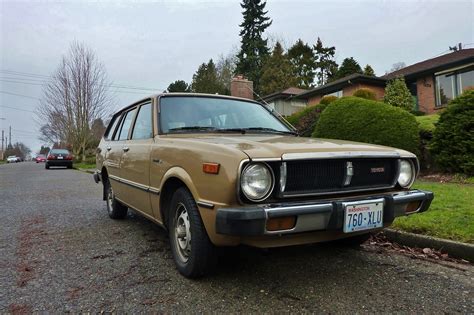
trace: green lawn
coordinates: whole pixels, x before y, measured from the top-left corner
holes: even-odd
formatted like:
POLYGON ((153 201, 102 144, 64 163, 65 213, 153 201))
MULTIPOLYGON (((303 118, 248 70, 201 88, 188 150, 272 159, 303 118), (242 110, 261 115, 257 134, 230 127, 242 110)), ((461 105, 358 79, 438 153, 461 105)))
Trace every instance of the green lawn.
POLYGON ((91 164, 93 163, 74 163, 73 166, 74 168, 79 169, 94 169, 96 168, 96 164, 95 163, 91 164))
POLYGON ((414 188, 429 190, 434 192, 435 196, 430 208, 427 212, 416 214, 406 217, 401 217, 396 219, 393 225, 394 228, 404 230, 410 232, 470 243, 474 243, 474 184, 443 183, 420 181, 416 181, 414 188))
POLYGON ((431 114, 433 115, 417 116, 416 115, 416 119, 418 122, 421 130, 430 131, 434 131, 435 127, 435 123, 438 122, 439 118, 439 115, 437 114, 431 114))

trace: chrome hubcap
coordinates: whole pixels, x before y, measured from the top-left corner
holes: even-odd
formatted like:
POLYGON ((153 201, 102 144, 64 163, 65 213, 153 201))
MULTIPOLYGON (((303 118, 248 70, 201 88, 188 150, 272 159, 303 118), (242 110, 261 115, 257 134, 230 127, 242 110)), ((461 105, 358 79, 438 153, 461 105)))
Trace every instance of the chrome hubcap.
POLYGON ((191 240, 190 223, 188 213, 186 207, 181 203, 179 203, 176 212, 176 225, 174 231, 175 242, 177 251, 179 257, 182 262, 187 262, 188 259, 191 252, 191 240))

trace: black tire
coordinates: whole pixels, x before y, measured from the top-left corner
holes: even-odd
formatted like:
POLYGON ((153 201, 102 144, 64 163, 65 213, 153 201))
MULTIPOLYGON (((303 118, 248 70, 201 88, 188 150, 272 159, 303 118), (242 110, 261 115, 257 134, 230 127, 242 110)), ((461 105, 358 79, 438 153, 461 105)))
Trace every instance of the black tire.
POLYGON ((105 181, 104 184, 104 188, 106 191, 106 195, 105 193, 106 198, 107 210, 110 218, 115 219, 124 219, 127 215, 128 211, 128 207, 122 204, 117 200, 116 201, 115 196, 111 185, 109 181, 105 181))
POLYGON ((46 162, 45 165, 45 169, 49 169, 50 167, 46 162))
POLYGON ((69 169, 72 169, 73 165, 72 167, 72 164, 71 164, 67 165, 68 170, 69 169))
POLYGON ((168 223, 169 235, 173 257, 178 271, 184 276, 188 278, 197 278, 205 275, 215 268, 217 261, 216 249, 209 239, 201 218, 196 204, 191 193, 186 188, 182 187, 175 191, 172 197, 168 219, 168 223), (184 236, 179 237, 180 229, 184 236))
POLYGON ((368 234, 363 234, 350 237, 334 241, 335 244, 339 246, 344 247, 358 248, 358 247, 369 239, 371 235, 371 233, 366 233, 368 234))

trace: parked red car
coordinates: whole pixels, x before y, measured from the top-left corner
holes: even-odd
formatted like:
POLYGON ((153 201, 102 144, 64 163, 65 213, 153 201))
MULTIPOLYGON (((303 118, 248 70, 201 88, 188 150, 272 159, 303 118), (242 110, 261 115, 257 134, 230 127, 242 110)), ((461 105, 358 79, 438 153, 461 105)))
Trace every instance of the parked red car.
POLYGON ((47 159, 45 164, 45 168, 48 169, 52 166, 64 166, 68 168, 72 168, 73 164, 73 157, 71 153, 67 150, 65 149, 52 149, 47 156, 47 159))
POLYGON ((35 159, 36 163, 45 162, 46 162, 46 158, 45 155, 39 154, 41 155, 37 155, 35 159))

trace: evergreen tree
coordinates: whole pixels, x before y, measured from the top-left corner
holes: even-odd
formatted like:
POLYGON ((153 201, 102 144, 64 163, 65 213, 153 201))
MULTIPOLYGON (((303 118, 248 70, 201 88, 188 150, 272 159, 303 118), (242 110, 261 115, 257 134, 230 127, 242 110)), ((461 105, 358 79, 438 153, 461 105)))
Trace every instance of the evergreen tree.
POLYGON ((361 74, 363 73, 362 69, 357 61, 352 57, 348 58, 345 58, 343 61, 336 74, 335 79, 339 79, 352 74, 357 73, 361 74))
POLYGON ((288 57, 293 67, 294 73, 297 79, 297 86, 301 88, 309 88, 313 86, 316 64, 313 51, 311 47, 300 39, 288 50, 288 57))
POLYGON ((190 85, 189 85, 183 80, 176 80, 176 81, 170 84, 167 89, 167 92, 189 92, 190 90, 190 85))
POLYGON ((368 64, 364 67, 363 74, 369 76, 374 76, 375 78, 375 73, 372 67, 368 64))
POLYGON ((298 80, 293 74, 293 67, 288 57, 285 53, 280 43, 277 42, 271 56, 267 60, 263 66, 261 80, 261 91, 262 95, 267 95, 287 88, 296 85, 298 80))
POLYGON ((267 11, 264 11, 266 2, 261 0, 243 0, 241 6, 243 9, 243 22, 239 25, 241 28, 240 34, 241 38, 241 49, 237 56, 238 60, 236 67, 236 73, 244 75, 248 79, 254 82, 254 90, 258 92, 262 66, 266 58, 269 54, 269 50, 267 46, 267 40, 262 38, 262 35, 266 28, 270 26, 272 22, 269 17, 266 17, 267 11))
POLYGON ((316 63, 315 63, 317 83, 319 85, 325 84, 334 76, 338 66, 334 59, 335 51, 335 46, 329 47, 324 47, 322 42, 320 38, 318 37, 316 45, 313 46, 315 59, 316 63))
POLYGON ((224 94, 225 88, 222 84, 218 77, 217 69, 212 59, 210 59, 208 63, 204 63, 200 65, 197 71, 193 76, 191 87, 192 91, 197 93, 224 94))
POLYGON ((406 85, 405 81, 403 77, 399 77, 389 81, 385 89, 384 102, 393 106, 399 107, 409 111, 413 110, 414 106, 414 99, 406 85))

